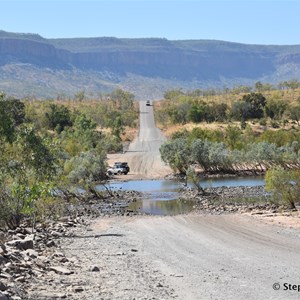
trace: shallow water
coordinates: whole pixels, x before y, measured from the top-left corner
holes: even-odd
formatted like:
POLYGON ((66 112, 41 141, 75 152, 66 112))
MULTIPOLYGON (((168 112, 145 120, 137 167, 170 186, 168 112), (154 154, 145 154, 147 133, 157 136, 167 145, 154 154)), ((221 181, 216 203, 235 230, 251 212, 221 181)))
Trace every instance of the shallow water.
MULTIPOLYGON (((172 180, 132 180, 134 181, 112 182, 108 186, 113 190, 133 190, 146 193, 144 199, 133 203, 127 209, 153 215, 173 215, 185 213, 192 211, 195 203, 193 201, 181 200, 178 199, 178 190, 185 186, 183 182, 172 180)), ((261 186, 265 184, 263 177, 222 177, 224 178, 202 179, 201 184, 202 188, 211 187, 219 187, 224 186, 228 187, 245 186, 261 186)), ((188 186, 192 186, 192 184, 188 182, 188 186)), ((104 187, 98 186, 99 190, 104 187)))
MULTIPOLYGON (((120 189, 127 190, 133 190, 143 192, 172 192, 176 191, 180 188, 182 188, 184 183, 180 181, 161 179, 163 180, 136 180, 119 182, 112 182, 108 185, 114 190, 120 189)), ((221 178, 205 179, 201 180, 201 187, 218 187, 225 186, 229 187, 238 186, 259 186, 264 185, 264 178, 260 176, 255 177, 225 177, 221 178)), ((188 182, 188 186, 192 186, 192 184, 188 182)))

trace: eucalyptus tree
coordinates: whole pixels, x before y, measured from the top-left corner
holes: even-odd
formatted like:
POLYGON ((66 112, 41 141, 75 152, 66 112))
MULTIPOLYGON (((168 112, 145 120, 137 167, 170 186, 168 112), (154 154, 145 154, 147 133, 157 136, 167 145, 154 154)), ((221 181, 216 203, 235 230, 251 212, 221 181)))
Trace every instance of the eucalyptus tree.
POLYGON ((263 117, 264 113, 264 108, 266 104, 267 101, 265 97, 260 93, 250 93, 248 94, 243 96, 242 101, 243 101, 250 104, 250 118, 259 118, 263 117))
POLYGON ((161 157, 163 161, 167 163, 175 172, 178 171, 182 174, 186 174, 186 172, 191 162, 191 151, 190 146, 187 140, 187 139, 182 138, 178 138, 173 140, 168 141, 161 146, 159 150, 160 150, 161 157))
POLYGON ((204 141, 198 138, 192 142, 191 149, 191 157, 193 161, 194 161, 201 166, 204 170, 205 171, 209 171, 211 167, 209 157, 209 145, 207 140, 204 141))
POLYGON ((291 209, 296 209, 296 203, 299 202, 300 186, 300 170, 287 170, 282 167, 278 167, 268 170, 265 177, 266 183, 266 190, 272 192, 273 199, 281 203, 288 204, 291 209))
POLYGON ((50 196, 52 183, 58 173, 59 163, 55 155, 53 146, 51 140, 41 136, 32 128, 26 125, 22 125, 17 131, 15 140, 11 143, 6 143, 2 144, 1 162, 5 162, 0 166, 6 177, 1 177, 0 190, 0 213, 1 219, 5 222, 8 227, 13 228, 18 227, 23 218, 29 217, 33 224, 38 212, 38 208, 43 201, 50 196))
POLYGON ((265 109, 266 115, 272 119, 275 119, 280 120, 288 107, 288 104, 283 100, 278 100, 272 99, 268 101, 267 102, 265 109))
POLYGON ((202 167, 204 171, 213 172, 232 172, 234 168, 233 167, 233 162, 232 158, 231 151, 227 149, 225 144, 221 142, 212 142, 207 140, 203 141, 201 139, 197 139, 192 142, 191 148, 191 156, 192 160, 202 167))
POLYGON ((67 126, 72 126, 71 111, 66 107, 67 106, 54 104, 53 103, 49 105, 48 109, 45 113, 46 121, 48 128, 52 130, 56 130, 59 133, 63 131, 67 126))

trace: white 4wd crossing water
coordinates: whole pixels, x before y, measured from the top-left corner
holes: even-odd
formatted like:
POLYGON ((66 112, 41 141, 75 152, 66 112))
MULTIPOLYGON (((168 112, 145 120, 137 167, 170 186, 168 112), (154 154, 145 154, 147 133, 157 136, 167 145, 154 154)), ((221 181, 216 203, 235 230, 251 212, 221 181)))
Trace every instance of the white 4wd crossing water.
POLYGON ((130 169, 127 162, 118 162, 114 163, 114 166, 108 169, 107 172, 108 175, 120 175, 122 174, 127 175, 129 173, 130 169))

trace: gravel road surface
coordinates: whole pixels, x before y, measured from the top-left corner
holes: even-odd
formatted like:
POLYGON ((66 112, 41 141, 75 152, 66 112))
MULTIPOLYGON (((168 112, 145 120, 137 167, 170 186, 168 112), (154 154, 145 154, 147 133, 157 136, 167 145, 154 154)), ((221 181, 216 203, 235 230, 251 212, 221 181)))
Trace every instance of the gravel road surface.
POLYGON ((67 257, 72 257, 77 261, 78 269, 73 276, 74 282, 80 282, 84 292, 73 295, 72 299, 220 299, 299 299, 300 294, 297 289, 300 282, 300 249, 299 230, 265 224, 249 216, 233 215, 197 215, 191 214, 172 217, 145 216, 104 218, 96 220, 86 234, 64 241, 62 245, 67 257), (101 272, 91 273, 92 266, 98 266, 101 272), (280 284, 280 290, 274 290, 273 284, 280 284), (291 290, 284 290, 285 286, 290 285, 291 290))
POLYGON ((155 125, 153 110, 153 106, 146 106, 146 101, 140 101, 139 104, 140 115, 139 131, 136 138, 130 145, 127 151, 123 154, 117 154, 109 155, 109 165, 116 161, 127 161, 130 167, 130 173, 128 174, 126 179, 141 178, 156 178, 163 177, 172 172, 171 170, 161 159, 159 151, 160 146, 166 141, 166 139, 159 129, 155 125))
MULTIPOLYGON (((94 220, 88 228, 76 229, 75 236, 61 239, 60 248, 66 258, 61 261, 62 266, 71 270, 67 276, 49 272, 41 276, 37 286, 31 286, 32 295, 40 294, 40 298, 33 297, 30 299, 58 299, 46 295, 60 293, 62 298, 73 299, 118 299, 122 300, 145 299, 178 299, 182 300, 203 299, 263 299, 300 299, 300 234, 299 227, 291 227, 267 224, 251 216, 238 214, 210 215, 192 213, 192 214, 173 216, 161 216, 104 217, 94 220), (41 298, 41 290, 45 294, 41 298)), ((125 179, 131 179, 138 175, 144 178, 157 178, 167 174, 171 171, 160 159, 159 148, 165 139, 154 123, 152 106, 146 106, 145 102, 140 102, 140 128, 138 136, 130 146, 127 153, 109 157, 111 161, 128 161, 132 171, 125 179)))

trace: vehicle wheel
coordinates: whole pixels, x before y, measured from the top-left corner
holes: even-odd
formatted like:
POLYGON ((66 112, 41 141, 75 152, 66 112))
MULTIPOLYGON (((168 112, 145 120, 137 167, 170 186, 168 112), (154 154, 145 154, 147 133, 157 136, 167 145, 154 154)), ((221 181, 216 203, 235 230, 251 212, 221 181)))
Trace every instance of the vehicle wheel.
POLYGON ((109 171, 106 173, 110 176, 113 174, 111 173, 113 172, 109 171))
POLYGON ((121 175, 121 171, 118 171, 117 174, 120 175, 121 175))

